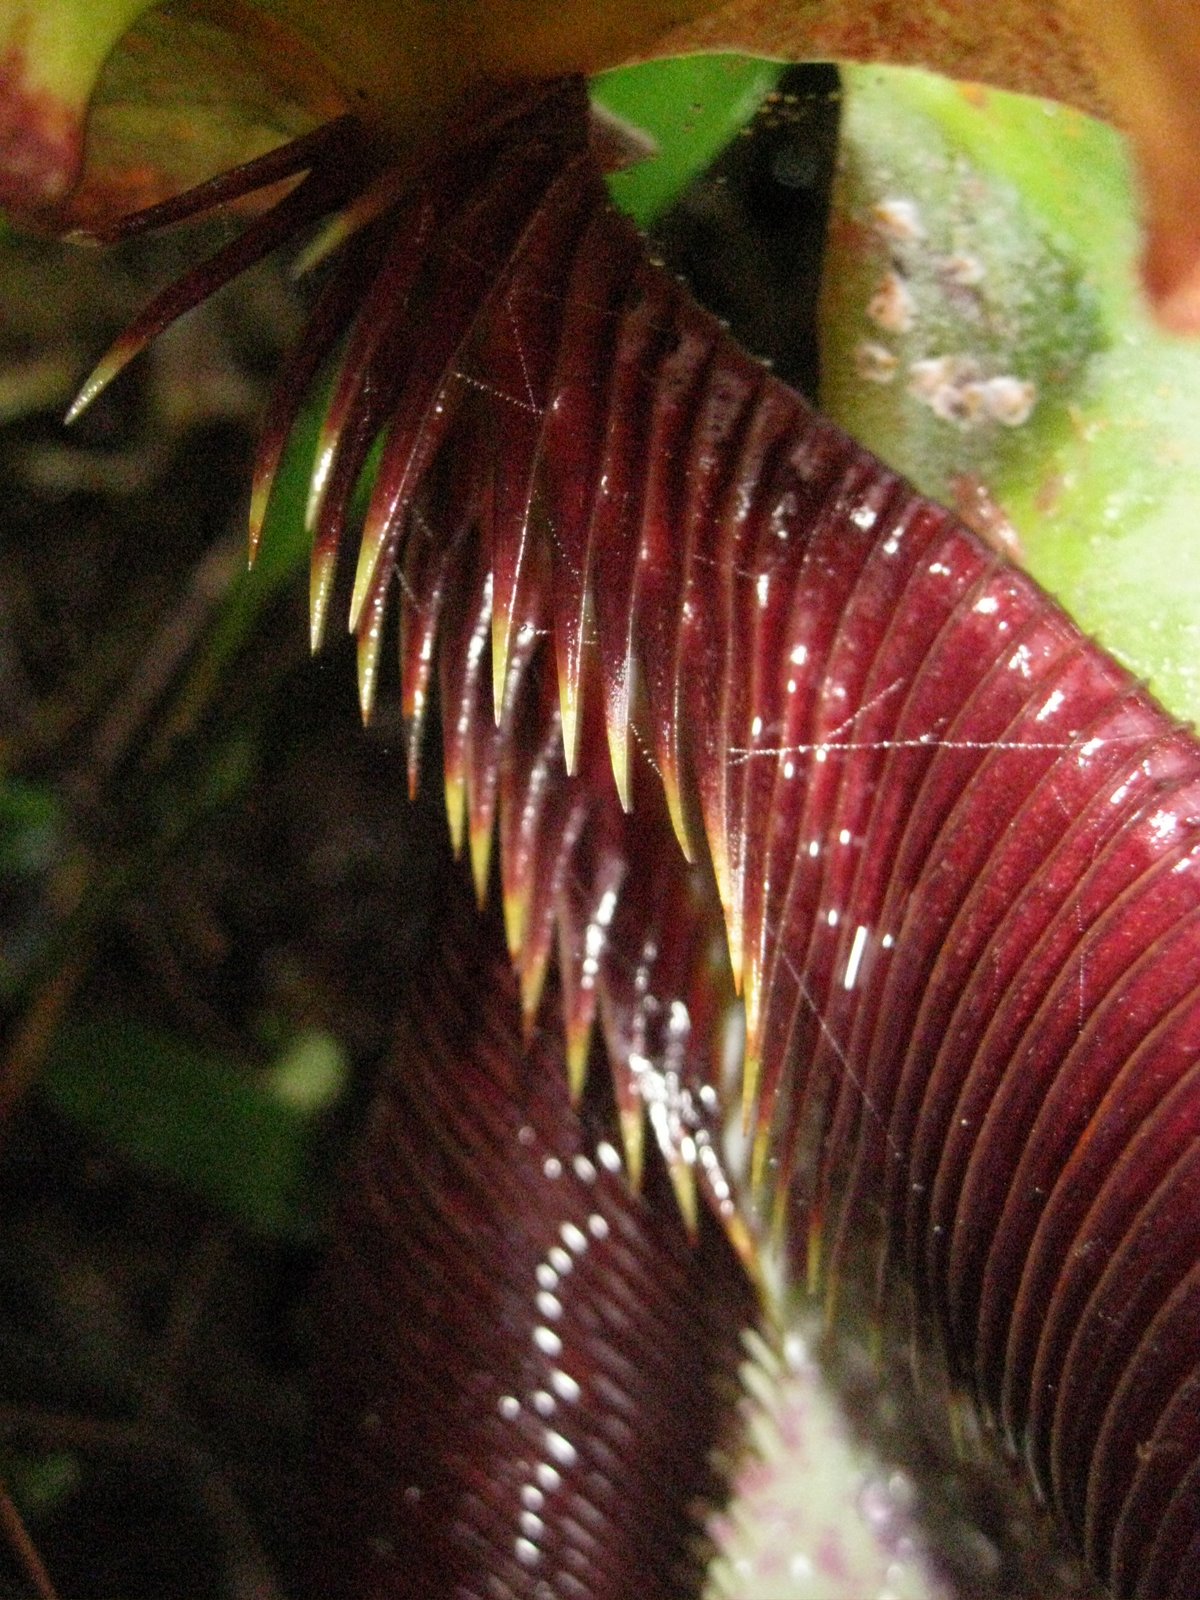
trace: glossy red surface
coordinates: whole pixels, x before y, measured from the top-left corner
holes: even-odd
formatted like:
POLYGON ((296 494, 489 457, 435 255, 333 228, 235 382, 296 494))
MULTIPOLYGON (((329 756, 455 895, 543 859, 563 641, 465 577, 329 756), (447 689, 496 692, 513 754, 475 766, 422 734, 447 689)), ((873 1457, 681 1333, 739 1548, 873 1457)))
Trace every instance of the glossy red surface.
MULTIPOLYGON (((525 99, 380 199, 332 256, 310 337, 271 416, 255 488, 260 509, 304 385, 347 333, 314 496, 316 633, 321 630, 349 501, 372 437, 384 440, 352 601, 364 709, 372 703, 385 610, 400 589, 403 701, 418 725, 439 668, 450 825, 486 887, 493 825, 499 829, 505 927, 528 1024, 557 944, 567 1055, 578 1077, 599 1019, 633 1163, 644 1116, 668 1156, 685 1208, 695 1181, 718 1216, 737 1216, 716 1152, 721 1021, 728 999, 719 929, 748 1012, 742 1088, 756 1143, 753 1206, 785 1213, 798 1270, 819 1251, 834 1283, 867 1237, 882 1234, 883 1283, 902 1278, 955 1372, 1005 1431, 1100 1577, 1122 1595, 1198 1595, 1200 1387, 1200 1067, 1200 749, 1028 579, 822 419, 738 348, 642 250, 587 156, 583 86, 565 82, 525 99)), ((505 1595, 542 1592, 511 1565, 529 1451, 498 1417, 491 1387, 467 1420, 466 1398, 528 1357, 529 1313, 495 1303, 510 1251, 525 1294, 558 1201, 521 1154, 519 1125, 529 1115, 540 1160, 571 1124, 559 1085, 548 1122, 516 1108, 512 1018, 497 1034, 494 962, 454 957, 424 995, 408 1060, 383 1099, 331 1276, 322 1493, 353 1572, 370 1538, 393 1541, 355 1594, 466 1593, 487 1574, 505 1595), (363 1520, 363 1483, 397 1512, 417 1459, 430 1483, 412 1535, 363 1520), (410 1586, 421 1542, 435 1550, 442 1589, 410 1586)), ((622 1539, 665 1528, 673 1464, 658 1452, 679 1376, 664 1347, 690 1269, 681 1256, 666 1274, 613 1256, 592 1288, 589 1362, 618 1361, 627 1387, 587 1417, 597 1439, 627 1416, 612 1503, 581 1499, 622 1539), (621 1306, 656 1323, 631 1340, 621 1306)), ((599 1556, 580 1594, 651 1593, 599 1556)), ((312 196, 351 170, 315 151, 312 196)), ((559 1080, 563 1047, 538 1043, 538 1071, 559 1080)), ((168 309, 205 291, 201 268, 168 309)), ((613 1177, 610 1204, 637 1207, 613 1177)), ((267 216, 256 249, 284 230, 267 216)))

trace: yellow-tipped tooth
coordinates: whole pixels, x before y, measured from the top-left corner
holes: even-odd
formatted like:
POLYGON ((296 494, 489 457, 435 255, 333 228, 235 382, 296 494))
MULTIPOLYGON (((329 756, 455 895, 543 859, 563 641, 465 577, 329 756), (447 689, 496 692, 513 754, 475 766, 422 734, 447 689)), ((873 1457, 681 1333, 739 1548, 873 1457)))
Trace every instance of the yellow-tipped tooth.
POLYGON ((297 282, 317 267, 339 249, 361 224, 353 220, 353 213, 344 209, 329 219, 297 255, 290 267, 290 276, 297 282))
POLYGON ((525 895, 505 889, 502 897, 503 915, 507 947, 514 964, 517 964, 524 942, 527 914, 527 900, 525 895))
POLYGON ((645 1118, 643 1107, 639 1104, 633 1107, 624 1107, 619 1113, 619 1122, 627 1170, 631 1187, 636 1192, 641 1192, 644 1174, 645 1118))
POLYGON ((482 912, 486 903, 490 871, 493 831, 492 826, 472 827, 468 830, 468 841, 473 882, 479 907, 482 912))
POLYGON ((500 725, 504 706, 511 632, 511 617, 494 608, 491 623, 493 708, 496 727, 500 725))
POLYGON ((140 343, 127 347, 122 340, 118 340, 99 362, 85 381, 64 416, 64 425, 70 425, 88 408, 103 390, 124 368, 141 349, 140 343))
POLYGON ((308 244, 298 253, 290 269, 293 279, 298 280, 318 266, 336 252, 347 240, 382 213, 396 198, 400 186, 395 173, 387 173, 383 179, 366 192, 352 200, 323 223, 308 244))
POLYGON ((761 1059, 762 1001, 761 969, 757 949, 744 953, 743 968, 743 991, 746 1037, 746 1054, 755 1058, 756 1065, 761 1059))
POLYGON ((357 631, 361 615, 371 595, 384 545, 384 531, 381 529, 369 532, 365 531, 360 546, 348 622, 349 632, 357 631))
POLYGON ((627 814, 632 811, 632 802, 630 782, 630 767, 629 730, 627 725, 617 731, 610 721, 607 732, 611 766, 621 808, 627 814))
POLYGON ((336 553, 331 550, 314 555, 310 573, 310 648, 314 654, 321 649, 324 640, 335 575, 336 553))
POLYGON ((692 840, 687 826, 678 776, 674 769, 664 764, 662 768, 663 787, 671 823, 675 836, 686 861, 693 865, 697 859, 695 846, 692 840))
POLYGON ((762 1290, 764 1282, 761 1251, 746 1221, 736 1206, 732 1206, 727 1214, 722 1214, 721 1221, 724 1233, 753 1283, 762 1290))
POLYGON ((740 956, 740 931, 734 905, 728 854, 723 830, 710 830, 709 835, 710 856, 726 929, 726 936, 735 993, 740 995, 742 991, 742 974, 740 956))
POLYGON ((559 693, 560 715, 565 767, 568 777, 573 777, 577 769, 579 746, 579 704, 577 695, 568 682, 565 673, 559 671, 559 693))
POLYGON ((455 859, 461 859, 466 825, 466 791, 465 784, 461 776, 453 776, 447 773, 444 780, 445 803, 452 848, 455 859))
POLYGON ((770 1148, 770 1127, 761 1123, 754 1132, 751 1157, 751 1193, 757 1197, 765 1193, 768 1171, 770 1148))
POLYGON ((248 520, 248 565, 252 570, 257 558, 270 498, 271 484, 270 480, 256 480, 252 484, 248 520))
POLYGON ((744 991, 745 969, 744 931, 740 907, 732 896, 726 907, 726 925, 730 965, 735 991, 740 996, 744 991))
POLYGON ((530 1038, 540 1005, 548 968, 547 955, 530 962, 526 962, 522 968, 520 981, 522 1012, 526 1039, 530 1038))
POLYGON ((699 1224, 699 1207, 695 1171, 690 1162, 676 1158, 670 1162, 670 1175, 672 1186, 689 1238, 694 1241, 697 1235, 699 1224))
POLYGON ((576 1019, 567 1018, 565 1027, 566 1041, 566 1061, 569 1092, 572 1106, 577 1108, 581 1100, 586 1084, 592 1034, 592 1022, 583 1023, 576 1019))
POLYGON ((306 532, 311 534, 315 529, 320 513, 337 443, 336 435, 331 435, 323 424, 315 455, 306 498, 304 524, 306 532))
POLYGON ((378 677, 379 640, 372 629, 359 637, 357 653, 358 687, 361 719, 364 727, 370 723, 374 707, 378 677))
MULTIPOLYGON (((761 1072, 761 1057, 756 1039, 751 1038, 748 1029, 742 1067, 742 1136, 749 1136, 754 1117, 761 1072)), ((755 1158, 758 1159, 758 1147, 767 1130, 761 1127, 755 1141, 755 1158)))

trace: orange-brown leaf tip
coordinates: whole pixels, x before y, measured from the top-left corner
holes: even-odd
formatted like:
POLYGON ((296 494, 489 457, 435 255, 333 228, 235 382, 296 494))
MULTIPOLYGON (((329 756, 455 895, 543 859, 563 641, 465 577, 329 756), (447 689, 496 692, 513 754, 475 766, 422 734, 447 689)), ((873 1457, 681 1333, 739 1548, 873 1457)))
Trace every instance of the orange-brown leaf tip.
POLYGON ((1171 332, 1200 333, 1200 11, 1192 0, 1069 0, 1068 10, 1089 49, 1097 75, 1117 123, 1128 133, 1140 172, 1147 238, 1142 278, 1152 310, 1161 324, 1171 332))
MULTIPOLYGON (((1160 325, 1169 332, 1182 335, 1200 335, 1200 184, 1199 180, 1191 214, 1187 218, 1176 216, 1160 221, 1152 220, 1142 263, 1142 280, 1151 309, 1160 325)), ((1199 147, 1195 157, 1200 164, 1199 147)))
POLYGON ((740 995, 742 974, 740 964, 732 963, 734 914, 732 903, 729 862, 723 830, 717 831, 709 830, 708 836, 710 853, 718 895, 721 904, 726 931, 735 991, 740 995))
POLYGON ((726 921, 728 939, 730 964, 736 993, 741 995, 744 989, 746 970, 745 930, 742 912, 742 898, 740 894, 734 894, 731 898, 726 921))

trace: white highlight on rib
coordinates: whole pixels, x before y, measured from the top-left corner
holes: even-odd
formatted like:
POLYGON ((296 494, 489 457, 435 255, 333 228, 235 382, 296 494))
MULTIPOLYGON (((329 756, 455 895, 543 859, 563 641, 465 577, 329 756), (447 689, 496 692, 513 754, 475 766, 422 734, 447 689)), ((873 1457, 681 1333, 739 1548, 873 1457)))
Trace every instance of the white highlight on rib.
POLYGON ((851 991, 855 987, 862 958, 865 950, 868 933, 867 927, 860 924, 856 929, 847 961, 843 982, 844 990, 851 991))

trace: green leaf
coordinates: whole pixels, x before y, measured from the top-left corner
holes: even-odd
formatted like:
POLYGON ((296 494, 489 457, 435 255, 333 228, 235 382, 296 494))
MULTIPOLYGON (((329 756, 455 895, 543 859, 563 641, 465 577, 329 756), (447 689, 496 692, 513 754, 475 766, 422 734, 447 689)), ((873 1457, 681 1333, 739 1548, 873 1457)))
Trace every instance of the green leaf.
POLYGON ((320 1225, 321 1190, 315 1158, 316 1114, 328 1107, 345 1086, 346 1066, 340 1047, 325 1035, 301 1036, 264 1080, 258 1081, 229 1060, 207 1054, 181 1039, 126 1019, 70 1025, 59 1034, 40 1088, 47 1099, 61 1113, 142 1170, 173 1181, 263 1235, 294 1239, 311 1237, 320 1225))
POLYGON ((1111 129, 1080 114, 1041 101, 960 86, 909 71, 847 70, 843 152, 834 201, 822 326, 825 408, 862 441, 939 499, 1010 519, 1029 568, 1088 630, 1144 678, 1173 712, 1194 720, 1200 713, 1200 544, 1195 537, 1195 505, 1200 502, 1200 349, 1157 332, 1141 304, 1136 280, 1137 222, 1125 145, 1111 129), (953 415, 956 408, 982 405, 944 366, 942 393, 929 386, 917 364, 961 356, 976 361, 980 382, 1003 375, 1034 388, 1028 420, 953 415), (903 332, 881 324, 879 294, 890 271, 910 298, 911 325, 903 332))
POLYGON ((62 810, 61 801, 54 791, 40 784, 14 779, 0 784, 0 879, 16 876, 31 876, 41 873, 53 865, 61 842, 62 810))
POLYGON ((652 136, 658 154, 609 179, 614 202, 642 226, 646 226, 676 201, 691 182, 698 178, 754 115, 764 96, 772 90, 783 69, 779 63, 736 55, 675 57, 600 74, 590 85, 595 99, 612 114, 652 136))
POLYGON ((0 991, 0 1000, 11 1000, 21 993, 29 973, 43 955, 51 934, 44 892, 44 883, 63 858, 63 807, 57 794, 40 784, 14 779, 0 783, 0 991))
POLYGON ((104 63, 116 43, 153 0, 0 0, 0 201, 36 211, 62 202, 77 177, 84 150, 84 125, 89 100, 104 63))

